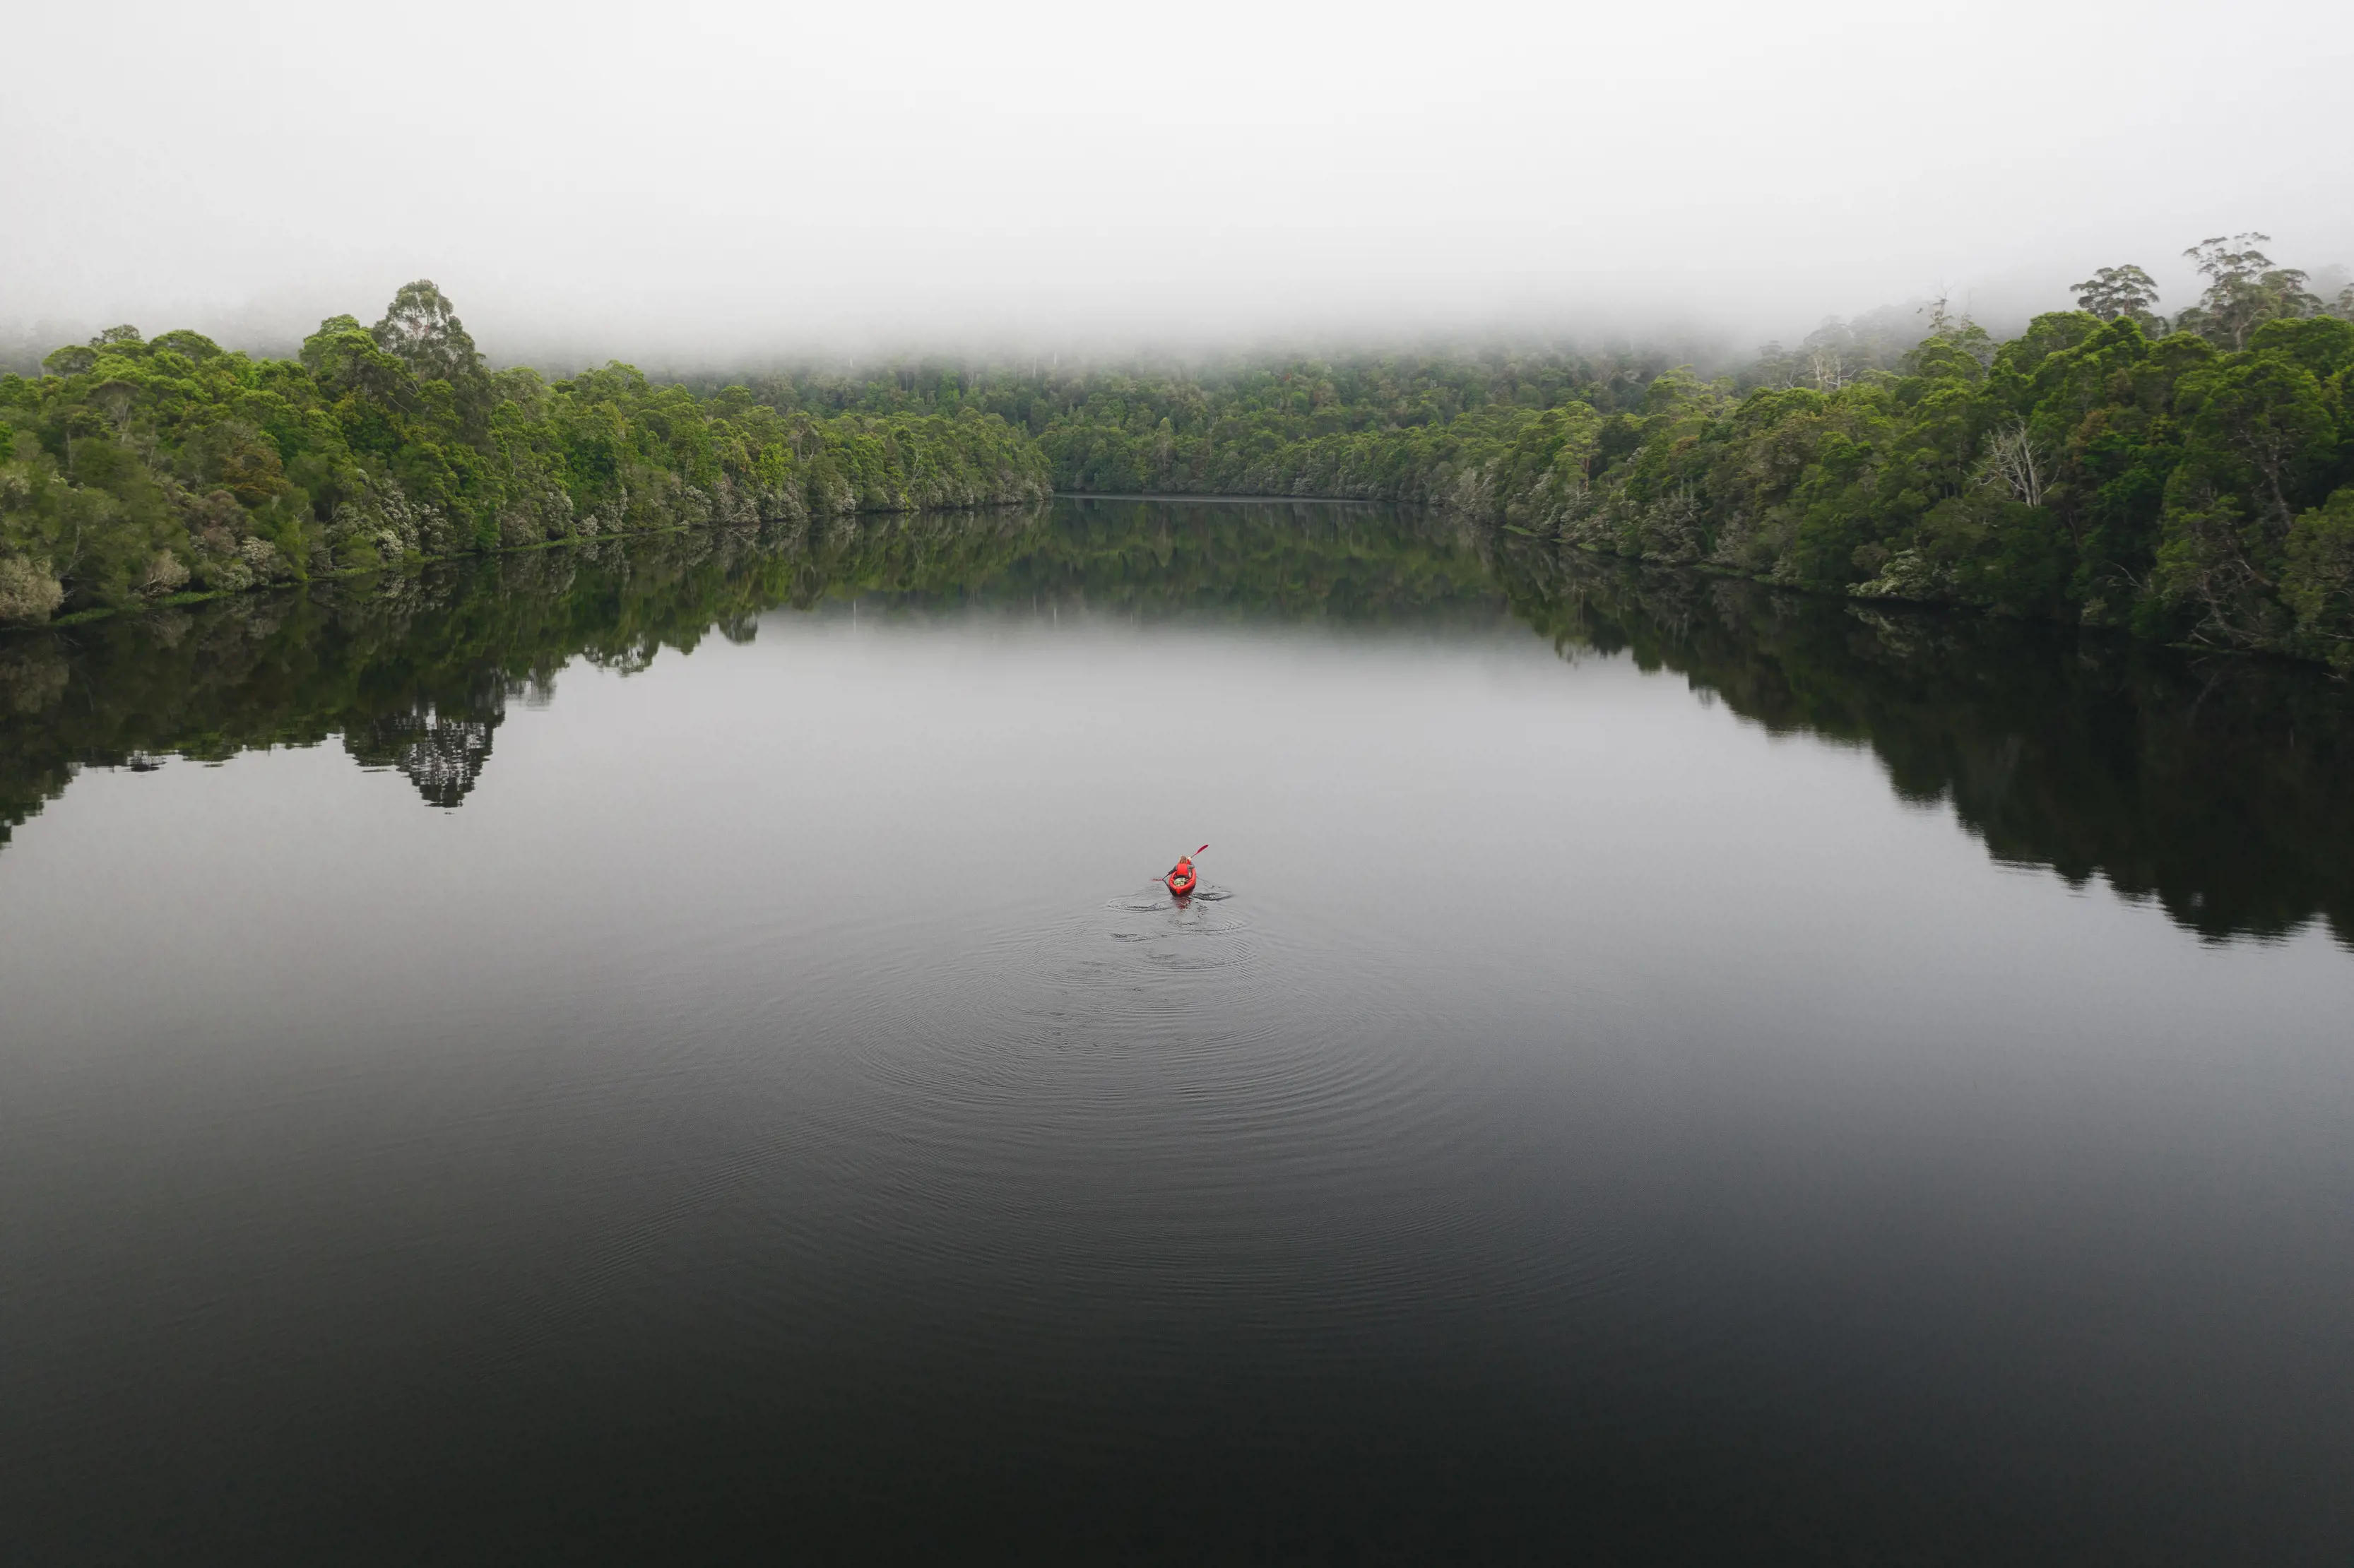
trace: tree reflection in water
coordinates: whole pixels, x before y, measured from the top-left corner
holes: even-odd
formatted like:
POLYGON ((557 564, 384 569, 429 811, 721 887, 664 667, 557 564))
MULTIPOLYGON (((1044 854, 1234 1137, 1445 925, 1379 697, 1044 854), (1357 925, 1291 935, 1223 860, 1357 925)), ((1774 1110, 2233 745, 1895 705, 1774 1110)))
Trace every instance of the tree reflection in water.
POLYGON ((155 754, 217 760, 249 748, 341 740, 361 765, 400 770, 433 806, 457 808, 480 781, 510 701, 547 702, 559 669, 576 659, 626 673, 713 633, 748 641, 761 610, 851 599, 885 614, 968 610, 1472 630, 1523 620, 1565 653, 1628 653, 1643 668, 1671 670, 1766 729, 1869 744, 1903 800, 1946 802, 1999 861, 2052 867, 2077 885, 2097 876, 2208 938, 2284 936, 2317 917, 2354 945, 2354 698, 2318 671, 2250 660, 2204 660, 2061 628, 1841 602, 1733 579, 1639 567, 1505 534, 1483 536, 1435 518, 1313 503, 1061 502, 1044 508, 860 519, 788 535, 715 532, 613 540, 203 604, 65 629, 0 636, 0 841, 86 767, 143 767, 155 754))

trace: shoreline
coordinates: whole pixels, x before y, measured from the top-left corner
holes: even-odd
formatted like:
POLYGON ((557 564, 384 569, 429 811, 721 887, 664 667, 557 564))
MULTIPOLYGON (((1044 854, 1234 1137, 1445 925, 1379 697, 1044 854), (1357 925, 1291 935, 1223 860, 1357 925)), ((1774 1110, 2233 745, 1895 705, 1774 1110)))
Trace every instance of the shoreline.
MULTIPOLYGON (((1726 581, 1750 583, 1818 601, 2028 625, 2202 657, 2224 656, 2292 668, 2317 669, 2341 684, 2354 677, 2323 661, 2270 649, 2232 647, 2147 638, 2125 626, 2099 625, 2021 615, 1964 601, 1857 594, 1748 574, 1702 561, 1664 562, 1609 551, 1507 523, 1473 519, 1473 527, 1649 571, 1688 572, 1726 581)), ((39 623, 0 623, 0 646, 10 637, 69 629, 129 616, 329 582, 345 582, 472 559, 488 559, 620 540, 738 531, 740 524, 718 524, 619 530, 435 556, 414 556, 394 564, 348 568, 231 588, 175 593, 149 600, 85 609, 39 623)), ((962 506, 874 509, 826 514, 826 520, 981 513, 1062 501, 1192 502, 1208 505, 1254 506, 1292 503, 1364 508, 1386 507, 1445 515, 1455 510, 1441 504, 1322 495, 1055 491, 1044 497, 979 503, 962 506)), ((806 528, 821 521, 814 515, 800 525, 806 528)))

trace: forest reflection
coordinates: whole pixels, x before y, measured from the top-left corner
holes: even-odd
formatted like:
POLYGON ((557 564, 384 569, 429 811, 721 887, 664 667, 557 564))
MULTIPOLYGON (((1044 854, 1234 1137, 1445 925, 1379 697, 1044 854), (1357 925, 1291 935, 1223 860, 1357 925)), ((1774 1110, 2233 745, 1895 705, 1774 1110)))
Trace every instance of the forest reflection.
POLYGON ((2000 862, 2051 867, 2075 885, 2099 878, 2208 938, 2283 937, 2317 919, 2354 946, 2354 697, 2316 670, 2243 658, 2197 660, 2128 641, 1975 616, 1862 606, 1734 579, 1640 567, 1425 515, 1328 503, 1063 501, 992 512, 863 517, 785 534, 721 531, 614 539, 249 595, 56 630, 0 635, 0 842, 87 767, 147 768, 166 755, 217 761, 250 748, 339 741, 361 766, 401 772, 433 807, 458 808, 481 782, 509 705, 550 702, 559 672, 574 660, 626 674, 713 635, 749 641, 763 610, 856 601, 863 613, 918 617, 957 613, 1488 632, 1525 622, 1568 657, 1626 652, 1646 670, 1669 670, 1766 729, 1869 745, 1906 801, 1946 802, 2000 862))

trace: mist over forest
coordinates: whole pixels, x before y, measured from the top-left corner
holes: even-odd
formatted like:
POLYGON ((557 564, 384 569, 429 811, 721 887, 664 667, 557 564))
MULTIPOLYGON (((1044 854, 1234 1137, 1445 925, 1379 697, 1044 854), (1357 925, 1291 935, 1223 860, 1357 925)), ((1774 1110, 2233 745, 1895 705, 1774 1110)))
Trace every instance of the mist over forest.
POLYGON ((1405 5, 1205 5, 1166 16, 1039 3, 1003 12, 920 5, 891 16, 725 4, 540 14, 492 5, 326 12, 265 0, 233 14, 150 5, 28 17, 14 41, 29 69, 0 102, 0 620, 27 622, 549 540, 680 527, 793 528, 863 512, 1006 504, 1060 490, 1337 496, 1428 506, 1557 544, 1859 597, 1924 600, 2354 666, 2354 428, 2348 425, 2354 208, 2338 196, 2343 23, 2301 0, 2241 8, 2012 4, 1898 12, 1838 0, 1768 8, 1473 5, 1437 21, 1405 5))
POLYGON ((372 327, 348 313, 323 321, 293 359, 254 358, 183 327, 149 338, 127 323, 45 355, 37 376, 0 375, 0 620, 36 623, 158 600, 599 535, 712 526, 797 530, 843 514, 1011 504, 1058 491, 1335 497, 1415 504, 1567 546, 1867 598, 1948 603, 2235 650, 2292 653, 2354 670, 2354 284, 2322 297, 2310 272, 2277 264, 2253 230, 2190 248, 2206 288, 2171 316, 2149 270, 2123 262, 2075 281, 2075 310, 2042 313, 2007 341, 1943 302, 1827 325, 1716 376, 1643 347, 1273 357, 1117 366, 912 361, 661 382, 621 362, 553 381, 529 366, 495 367, 431 280, 405 284, 372 327))
POLYGON ((699 1, 654 12, 598 2, 546 14, 502 5, 315 8, 264 0, 224 9, 131 2, 101 11, 48 6, 15 21, 0 116, 0 346, 15 367, 120 323, 186 328, 259 356, 291 356, 319 323, 428 277, 461 302, 492 362, 563 375, 620 358, 652 373, 745 373, 811 361, 942 355, 976 363, 1462 347, 1653 348, 1715 375, 1770 340, 1793 345, 1825 323, 1943 300, 2002 338, 2073 301, 2068 282, 2126 260, 2148 270, 2171 310, 2196 300, 2202 282, 2180 251, 2206 236, 2263 230, 2281 260, 2314 275, 2354 261, 2354 207, 2342 199, 2343 23, 2313 0, 2258 0, 2230 14, 2167 0, 2131 8, 2080 3, 1894 8, 1839 0, 1659 8, 1475 1, 1438 17, 1405 5, 1225 4, 1123 14, 1054 0, 986 10, 917 4, 890 13, 699 1))

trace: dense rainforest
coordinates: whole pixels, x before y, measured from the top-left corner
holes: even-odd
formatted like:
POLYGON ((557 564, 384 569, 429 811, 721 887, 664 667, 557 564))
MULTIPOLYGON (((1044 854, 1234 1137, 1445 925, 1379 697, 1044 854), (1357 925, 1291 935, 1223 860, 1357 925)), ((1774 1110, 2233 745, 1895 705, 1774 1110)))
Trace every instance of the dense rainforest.
POLYGON ((2120 627, 2163 641, 2288 653, 2354 667, 2354 285, 2322 298, 2306 272, 2274 264, 2254 233, 2211 238, 2185 252, 2206 281, 2201 297, 2168 320, 2144 269, 2109 267, 2074 286, 2079 310, 2041 315, 2007 344, 1940 306, 1829 323, 1792 350, 1770 344, 1751 363, 1706 377, 1660 354, 1511 351, 1021 374, 916 364, 855 376, 811 373, 754 382, 752 396, 780 408, 896 412, 983 407, 1029 431, 1051 457, 1057 489, 1097 493, 1317 495, 1434 505, 1569 546, 1866 598, 1964 604, 2017 616, 2120 627))
POLYGON ((2247 233, 2191 248, 2205 292, 2169 320, 2141 268, 2105 268, 2075 287, 2080 309, 2041 316, 2008 343, 1937 305, 1919 318, 1885 311, 1707 376, 1662 352, 1513 349, 1108 367, 917 362, 658 387, 621 365, 549 383, 527 369, 489 371, 437 289, 410 284, 373 329, 347 317, 323 323, 295 361, 253 361, 182 332, 144 342, 126 327, 49 356, 41 377, 0 376, 0 620, 37 620, 59 610, 602 532, 1019 500, 1053 489, 1097 493, 1322 496, 1427 505, 1544 542, 1863 598, 1960 604, 2018 617, 2119 627, 2161 641, 2289 654, 2354 667, 2354 287, 2326 299, 2247 233))
POLYGON ((550 383, 528 367, 491 371, 446 298, 423 281, 404 287, 373 329, 346 315, 324 322, 293 360, 255 359, 181 330, 146 340, 127 325, 48 355, 41 376, 0 376, 0 621, 43 621, 55 614, 547 541, 695 525, 800 524, 817 514, 1034 501, 1049 493, 1048 467, 1034 441, 985 414, 808 417, 755 404, 740 387, 702 397, 616 365, 550 383))
POLYGON ((1002 616, 1035 627, 1106 617, 1155 623, 1248 620, 1415 628, 1530 625, 1564 652, 1627 651, 1643 668, 1669 668, 1771 731, 1823 734, 1871 747, 1908 800, 1946 800, 1995 856, 2158 900, 2179 924, 2213 938, 2287 934, 2317 916, 2354 943, 2354 726, 2342 687, 2314 670, 2259 661, 2195 659, 2146 642, 1837 599, 1741 579, 1621 562, 1427 510, 1271 504, 1216 507, 1181 501, 1063 502, 977 513, 849 515, 813 529, 670 532, 352 577, 0 640, 0 842, 89 766, 154 768, 168 755, 217 761, 250 747, 338 743, 358 766, 403 775, 429 805, 457 809, 495 775, 495 744, 515 705, 548 701, 572 662, 626 675, 708 636, 754 640, 761 611, 856 603, 867 617, 1002 616))

